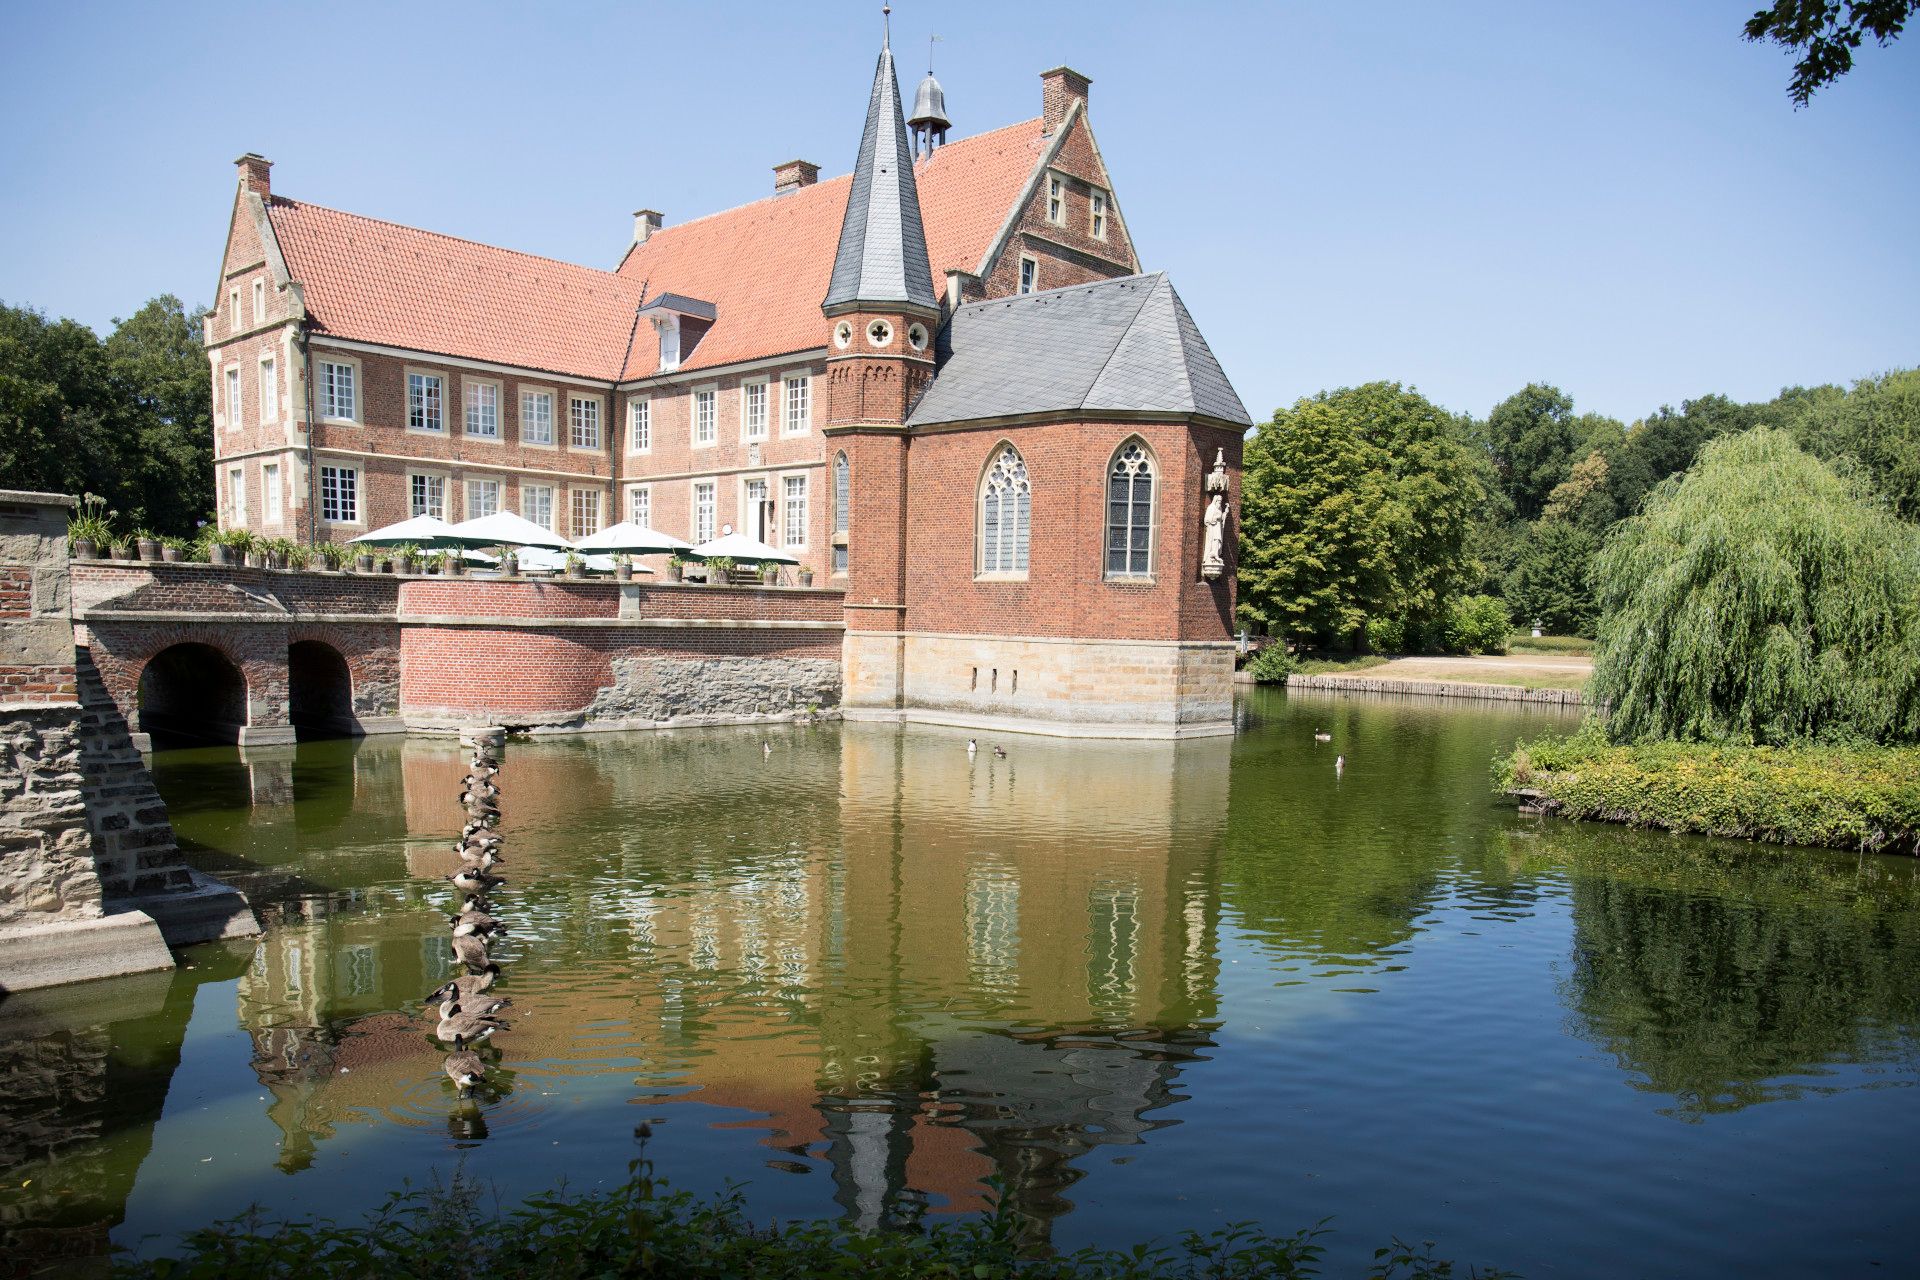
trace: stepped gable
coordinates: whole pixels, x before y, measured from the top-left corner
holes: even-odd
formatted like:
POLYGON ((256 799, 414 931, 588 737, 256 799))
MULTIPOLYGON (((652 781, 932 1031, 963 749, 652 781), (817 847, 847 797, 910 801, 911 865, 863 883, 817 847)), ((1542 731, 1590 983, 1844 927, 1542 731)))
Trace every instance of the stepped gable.
MULTIPOLYGON (((620 275, 647 283, 649 298, 666 289, 717 304, 717 320, 678 367, 688 371, 821 346, 821 300, 827 293, 853 180, 849 174, 658 231, 631 249, 619 268, 620 275)), ((1037 118, 948 144, 914 166, 930 268, 937 283, 949 269, 974 272, 1015 205, 1046 144, 1037 118)), ((658 367, 653 343, 637 343, 623 378, 646 377, 658 367)))
POLYGON ((937 340, 938 373, 907 420, 910 427, 1063 412, 1191 415, 1249 428, 1252 420, 1165 274, 1151 273, 1016 297, 993 299, 957 309, 937 340))
POLYGON ((267 201, 268 214, 292 279, 301 283, 305 304, 317 331, 332 336, 608 381, 619 376, 640 295, 640 282, 619 275, 274 196, 267 201))

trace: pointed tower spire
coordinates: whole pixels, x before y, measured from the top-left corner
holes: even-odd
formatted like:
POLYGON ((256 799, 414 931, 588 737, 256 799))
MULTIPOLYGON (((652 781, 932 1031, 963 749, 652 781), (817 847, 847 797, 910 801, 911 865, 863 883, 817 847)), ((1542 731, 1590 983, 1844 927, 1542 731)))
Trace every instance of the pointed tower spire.
POLYGON ((908 305, 937 310, 908 137, 888 35, 883 39, 829 289, 822 306, 831 314, 862 304, 908 305))

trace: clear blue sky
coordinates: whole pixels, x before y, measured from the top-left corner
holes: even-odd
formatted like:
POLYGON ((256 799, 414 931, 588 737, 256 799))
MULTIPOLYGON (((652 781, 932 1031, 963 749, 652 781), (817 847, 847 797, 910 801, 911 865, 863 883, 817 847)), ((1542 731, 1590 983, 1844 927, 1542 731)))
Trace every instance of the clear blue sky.
MULTIPOLYGON (((1584 408, 1630 418, 1707 391, 1761 399, 1785 384, 1843 380, 1920 361, 1920 29, 1886 51, 1868 46, 1851 75, 1796 113, 1785 96, 1789 59, 1738 34, 1758 0, 1202 5, 897 2, 893 29, 909 94, 932 31, 957 133, 971 133, 1038 114, 1040 70, 1064 62, 1092 76, 1091 115, 1145 265, 1168 270, 1257 420, 1305 393, 1379 377, 1408 381, 1451 408, 1482 413, 1529 379, 1557 382, 1584 408)), ((851 166, 879 33, 878 3, 95 3, 6 1, 0 75, 0 298, 104 327, 158 293, 211 300, 236 154, 255 149, 275 160, 275 190, 314 202, 577 262, 611 266, 627 242, 632 208, 656 206, 674 222, 761 196, 776 162, 800 155, 837 174, 851 166)))

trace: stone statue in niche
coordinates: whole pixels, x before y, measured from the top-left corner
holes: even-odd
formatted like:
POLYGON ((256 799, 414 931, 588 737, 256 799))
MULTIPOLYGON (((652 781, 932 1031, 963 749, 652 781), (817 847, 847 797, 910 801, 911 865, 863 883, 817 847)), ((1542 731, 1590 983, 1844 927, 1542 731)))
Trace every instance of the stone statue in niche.
POLYGON ((1224 460, 1224 449, 1217 451, 1215 463, 1205 482, 1205 491, 1211 495, 1204 516, 1205 531, 1201 569, 1203 578, 1216 581, 1225 570, 1224 547, 1229 510, 1227 502, 1228 478, 1224 460))

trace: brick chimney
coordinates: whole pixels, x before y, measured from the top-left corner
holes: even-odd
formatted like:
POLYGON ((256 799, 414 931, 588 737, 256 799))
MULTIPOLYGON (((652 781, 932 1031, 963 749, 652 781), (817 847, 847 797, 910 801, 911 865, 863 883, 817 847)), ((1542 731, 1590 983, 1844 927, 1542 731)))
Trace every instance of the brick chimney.
POLYGON ((775 195, 783 195, 818 182, 819 165, 804 160, 794 159, 774 167, 775 183, 775 195))
POLYGON ((663 223, 663 216, 660 212, 649 209, 642 209, 634 212, 633 244, 645 243, 651 234, 660 230, 663 223))
POLYGON ((241 184, 244 188, 257 194, 264 199, 270 196, 270 170, 273 163, 257 153, 248 152, 235 160, 241 184))
POLYGON ((1064 65, 1041 73, 1043 85, 1043 134, 1051 135, 1058 127, 1075 99, 1086 100, 1091 81, 1088 77, 1064 65))

